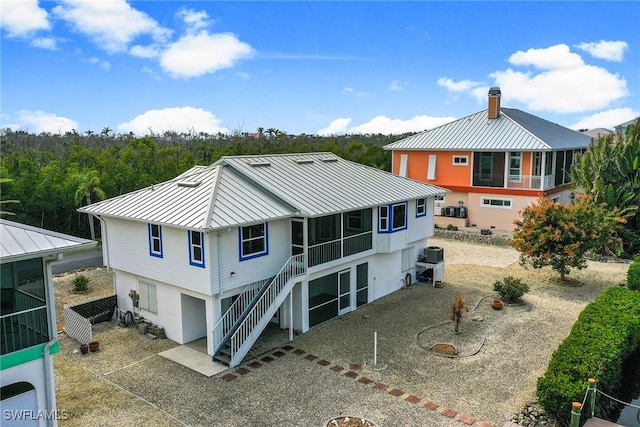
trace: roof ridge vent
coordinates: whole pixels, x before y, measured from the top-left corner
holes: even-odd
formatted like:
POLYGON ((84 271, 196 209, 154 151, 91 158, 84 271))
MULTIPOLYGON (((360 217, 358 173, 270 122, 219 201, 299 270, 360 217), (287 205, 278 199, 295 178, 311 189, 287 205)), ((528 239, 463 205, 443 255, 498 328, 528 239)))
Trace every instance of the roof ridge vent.
POLYGON ((179 181, 178 183, 177 181, 177 186, 180 187, 194 188, 200 185, 201 183, 201 181, 179 181))
POLYGON ((338 161, 338 159, 336 158, 324 158, 320 160, 325 163, 333 163, 338 161))
POLYGON ((314 160, 310 159, 299 159, 294 161, 298 164, 304 165, 302 164, 310 164, 314 163, 314 160))
POLYGON ((267 161, 259 161, 255 162, 251 162, 248 164, 252 167, 266 167, 271 165, 271 163, 267 161))

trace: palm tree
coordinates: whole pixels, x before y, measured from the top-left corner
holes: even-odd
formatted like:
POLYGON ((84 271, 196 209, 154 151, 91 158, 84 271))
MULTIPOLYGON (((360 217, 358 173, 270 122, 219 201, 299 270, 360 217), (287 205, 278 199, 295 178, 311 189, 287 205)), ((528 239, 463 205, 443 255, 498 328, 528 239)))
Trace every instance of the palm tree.
MULTIPOLYGON (((78 174, 77 178, 78 180, 78 186, 75 195, 75 204, 80 206, 84 197, 88 206, 92 203, 91 194, 95 195, 98 200, 104 200, 107 196, 100 187, 100 179, 96 170, 89 170, 85 175, 78 174)), ((88 215, 91 239, 95 241, 95 234, 93 216, 89 213, 88 215)))

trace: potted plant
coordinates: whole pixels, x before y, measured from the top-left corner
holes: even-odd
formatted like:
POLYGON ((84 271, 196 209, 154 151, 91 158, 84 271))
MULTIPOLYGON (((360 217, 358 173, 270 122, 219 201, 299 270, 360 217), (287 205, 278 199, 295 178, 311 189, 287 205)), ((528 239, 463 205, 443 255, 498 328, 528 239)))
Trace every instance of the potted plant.
POLYGON ((95 352, 99 350, 99 341, 93 341, 89 343, 89 349, 91 352, 95 352))
POLYGON ((501 310, 503 307, 503 301, 499 299, 494 299, 491 305, 493 309, 497 310, 501 310))
POLYGON ((450 319, 454 321, 455 323, 454 329, 454 333, 457 334, 461 333, 459 330, 459 325, 461 320, 464 313, 469 311, 465 298, 461 296, 456 296, 453 303, 451 305, 451 312, 450 319))
POLYGON ((89 351, 89 346, 86 344, 82 344, 80 347, 81 354, 86 355, 89 351))

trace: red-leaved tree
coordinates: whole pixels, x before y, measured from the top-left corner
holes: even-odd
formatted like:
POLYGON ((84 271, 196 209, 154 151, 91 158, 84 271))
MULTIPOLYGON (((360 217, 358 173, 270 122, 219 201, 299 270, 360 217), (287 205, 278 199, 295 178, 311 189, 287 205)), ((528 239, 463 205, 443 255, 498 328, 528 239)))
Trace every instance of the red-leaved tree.
POLYGON ((618 214, 617 210, 606 209, 601 205, 595 204, 589 196, 578 197, 569 205, 557 204, 545 198, 540 198, 537 203, 526 208, 521 213, 521 219, 514 221, 515 227, 513 245, 520 253, 520 264, 537 268, 549 266, 560 273, 560 279, 563 283, 571 268, 584 269, 587 265, 586 255, 590 250, 604 246, 612 252, 622 245, 618 233, 624 220, 618 214))

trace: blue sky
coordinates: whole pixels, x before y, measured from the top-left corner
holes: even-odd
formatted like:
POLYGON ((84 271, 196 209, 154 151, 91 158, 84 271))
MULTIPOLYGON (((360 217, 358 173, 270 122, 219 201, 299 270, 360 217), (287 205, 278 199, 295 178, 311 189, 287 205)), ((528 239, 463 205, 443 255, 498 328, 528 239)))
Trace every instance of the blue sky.
POLYGON ((65 0, 59 1, 1 0, 1 96, 0 127, 39 132, 63 133, 72 129, 99 132, 107 127, 119 133, 208 132, 254 132, 259 128, 275 128, 291 134, 398 133, 428 129, 486 108, 488 88, 501 86, 503 107, 517 108, 571 128, 609 128, 640 115, 640 34, 636 20, 640 13, 640 2, 304 2, 65 0))

